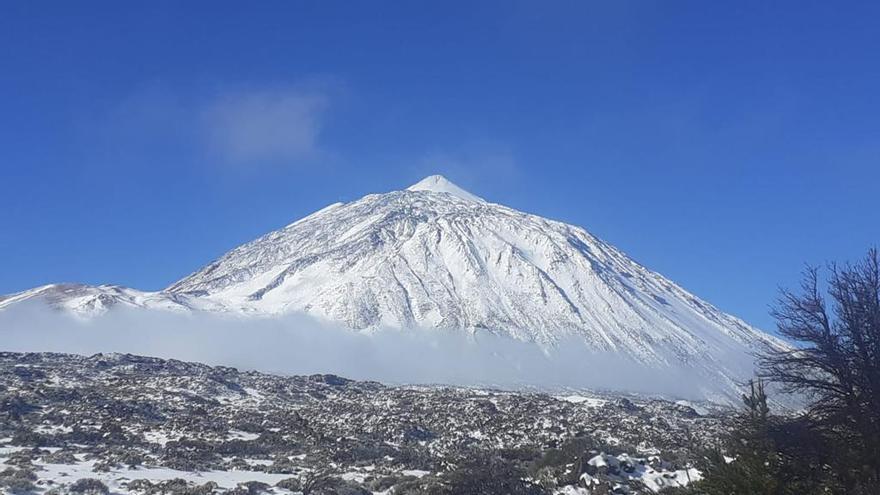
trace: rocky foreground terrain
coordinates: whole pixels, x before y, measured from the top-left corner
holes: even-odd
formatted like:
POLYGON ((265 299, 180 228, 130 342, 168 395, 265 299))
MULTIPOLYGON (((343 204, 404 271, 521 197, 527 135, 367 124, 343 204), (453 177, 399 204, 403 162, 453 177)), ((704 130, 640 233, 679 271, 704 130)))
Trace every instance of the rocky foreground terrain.
POLYGON ((440 387, 392 387, 373 382, 358 382, 331 375, 276 376, 229 368, 121 354, 85 356, 41 353, 0 353, 0 484, 7 493, 66 493, 207 494, 212 492, 302 494, 601 493, 649 493, 673 489, 699 477, 699 471, 690 467, 696 450, 716 443, 723 430, 724 414, 666 401, 591 395, 552 396, 548 394, 440 387))

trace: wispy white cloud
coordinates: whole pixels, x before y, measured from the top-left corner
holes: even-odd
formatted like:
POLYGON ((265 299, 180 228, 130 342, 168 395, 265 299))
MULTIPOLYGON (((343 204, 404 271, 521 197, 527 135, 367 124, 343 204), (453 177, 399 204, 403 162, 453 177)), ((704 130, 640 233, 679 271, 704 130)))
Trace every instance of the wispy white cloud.
POLYGON ((314 156, 319 152, 319 140, 329 102, 327 95, 317 91, 293 88, 267 90, 247 90, 224 93, 207 102, 200 111, 200 123, 208 150, 225 161, 233 163, 269 162, 289 162, 314 156))
POLYGON ((243 168, 267 165, 300 166, 308 159, 333 155, 321 146, 321 140, 333 96, 339 93, 333 83, 307 82, 282 85, 246 85, 183 89, 156 83, 138 87, 103 110, 84 119, 82 129, 90 133, 90 152, 109 154, 118 160, 128 160, 132 156, 151 156, 161 163, 177 157, 220 166, 243 168))

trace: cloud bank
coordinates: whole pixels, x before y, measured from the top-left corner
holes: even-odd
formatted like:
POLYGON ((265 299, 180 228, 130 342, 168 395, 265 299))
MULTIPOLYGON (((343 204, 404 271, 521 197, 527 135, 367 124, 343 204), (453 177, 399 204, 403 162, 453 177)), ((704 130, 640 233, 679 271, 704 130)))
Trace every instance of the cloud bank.
POLYGON ((700 399, 693 378, 674 368, 660 369, 641 365, 615 354, 603 354, 591 351, 580 341, 563 342, 552 351, 530 343, 490 334, 463 331, 383 329, 369 332, 356 332, 303 315, 292 315, 269 319, 235 317, 200 313, 176 313, 138 309, 114 309, 102 316, 85 320, 51 309, 42 303, 34 302, 16 306, 0 312, 0 350, 23 352, 39 351, 73 353, 89 355, 100 352, 123 352, 221 365, 281 374, 332 373, 350 378, 396 384, 442 384, 556 391, 575 390, 611 390, 664 395, 689 399, 700 399))

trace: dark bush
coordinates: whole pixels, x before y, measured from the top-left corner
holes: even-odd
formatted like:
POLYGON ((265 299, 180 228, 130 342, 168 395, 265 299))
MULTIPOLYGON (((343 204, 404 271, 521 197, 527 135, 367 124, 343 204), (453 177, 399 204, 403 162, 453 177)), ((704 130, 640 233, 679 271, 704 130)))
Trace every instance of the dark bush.
POLYGON ((281 457, 279 457, 267 468, 267 472, 271 473, 286 474, 292 474, 296 473, 300 471, 300 467, 295 463, 289 459, 281 457))
POLYGON ((216 452, 221 455, 226 456, 240 456, 249 457, 266 455, 268 452, 267 448, 255 441, 249 441, 238 439, 225 441, 216 446, 216 452))
POLYGON ((33 468, 33 460, 47 452, 46 450, 32 449, 30 450, 24 450, 12 453, 5 459, 5 464, 11 466, 15 466, 23 468, 33 468))
POLYGON ((131 491, 148 494, 154 493, 154 485, 151 481, 144 479, 135 479, 125 484, 126 488, 131 491))
POLYGON ((47 445, 50 443, 50 439, 45 435, 28 430, 18 430, 13 437, 10 444, 19 446, 38 447, 42 447, 47 445))
POLYGON ((200 440, 182 438, 181 440, 168 442, 165 447, 165 452, 163 458, 163 464, 174 469, 186 471, 191 471, 211 469, 222 462, 222 458, 215 452, 213 447, 210 443, 200 440))
POLYGON ((249 482, 239 483, 236 488, 228 492, 232 495, 259 495, 268 491, 270 487, 268 484, 257 481, 247 481, 249 482))
POLYGON ((109 489, 104 483, 97 479, 91 478, 82 478, 73 483, 69 488, 69 491, 73 493, 88 495, 105 495, 109 493, 109 489))
POLYGON ((504 460, 496 456, 486 456, 477 458, 466 463, 446 476, 449 488, 449 494, 460 495, 541 495, 546 493, 543 488, 525 479, 527 474, 515 464, 504 460))
POLYGON ((31 480, 12 477, 14 478, 6 478, 0 481, 0 486, 3 486, 6 492, 13 495, 27 494, 35 491, 36 487, 31 480))
POLYGON ((22 398, 16 395, 8 395, 0 398, 0 417, 4 416, 12 420, 19 420, 24 416, 38 409, 38 407, 27 402, 22 398))
POLYGON ((420 478, 404 480, 394 486, 393 494, 398 495, 450 495, 449 487, 443 484, 439 479, 432 476, 428 476, 420 478))
POLYGON ((300 479, 291 477, 293 478, 287 478, 280 481, 275 485, 276 487, 288 490, 293 492, 297 492, 302 490, 302 483, 300 479))
POLYGON ((37 476, 33 471, 29 469, 21 469, 17 470, 12 468, 8 468, 1 472, 0 473, 0 479, 16 479, 32 481, 37 481, 37 476))
POLYGON ((72 452, 63 450, 50 453, 46 454, 41 457, 41 460, 46 463, 55 464, 74 464, 78 462, 76 458, 72 452))
POLYGON ((372 479, 367 483, 367 487, 370 491, 377 492, 383 492, 391 488, 401 484, 418 480, 418 478, 414 476, 409 476, 405 475, 401 476, 392 475, 390 476, 384 476, 372 479))
POLYGON ((312 491, 310 495, 370 495, 372 493, 359 484, 353 481, 337 479, 335 480, 327 486, 321 487, 312 491))
POLYGON ((133 480, 126 485, 128 490, 138 492, 147 495, 169 494, 174 495, 207 495, 213 492, 217 488, 217 484, 213 482, 208 482, 201 485, 196 485, 179 478, 154 483, 144 479, 133 480))

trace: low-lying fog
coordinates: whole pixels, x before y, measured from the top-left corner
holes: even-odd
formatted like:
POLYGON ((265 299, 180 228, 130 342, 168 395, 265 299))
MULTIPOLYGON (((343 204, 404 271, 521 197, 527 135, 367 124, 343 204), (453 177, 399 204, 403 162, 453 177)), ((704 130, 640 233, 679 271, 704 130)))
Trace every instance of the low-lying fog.
POLYGON ((331 373, 350 378, 396 384, 446 384, 525 388, 534 387, 552 391, 576 389, 609 390, 668 395, 688 399, 704 398, 698 378, 674 366, 648 367, 616 354, 594 352, 579 340, 564 341, 552 349, 483 332, 474 333, 463 330, 383 329, 366 332, 356 332, 303 315, 294 315, 272 318, 252 318, 204 313, 178 313, 150 310, 118 308, 93 319, 78 318, 35 302, 0 311, 0 351, 49 351, 90 355, 99 352, 121 352, 221 365, 281 374, 331 373))

